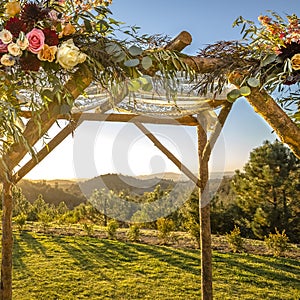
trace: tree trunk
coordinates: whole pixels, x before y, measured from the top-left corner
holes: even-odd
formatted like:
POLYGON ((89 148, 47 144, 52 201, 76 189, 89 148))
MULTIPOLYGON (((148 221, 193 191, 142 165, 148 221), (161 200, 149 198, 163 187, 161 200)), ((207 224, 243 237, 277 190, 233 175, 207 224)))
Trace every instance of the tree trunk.
POLYGON ((3 211, 2 220, 2 253, 1 276, 1 283, 0 300, 12 300, 12 255, 13 245, 12 222, 12 213, 13 205, 12 190, 11 192, 12 187, 12 183, 6 181, 3 183, 2 202, 3 211))
POLYGON ((198 131, 198 144, 199 166, 199 175, 201 183, 201 186, 199 190, 199 204, 200 226, 200 236, 201 258, 201 284, 202 300, 213 300, 212 277, 212 263, 211 240, 210 210, 209 186, 208 188, 209 169, 208 166, 209 155, 204 157, 203 158, 203 153, 205 148, 207 144, 207 136, 205 131, 200 124, 197 129, 198 131))

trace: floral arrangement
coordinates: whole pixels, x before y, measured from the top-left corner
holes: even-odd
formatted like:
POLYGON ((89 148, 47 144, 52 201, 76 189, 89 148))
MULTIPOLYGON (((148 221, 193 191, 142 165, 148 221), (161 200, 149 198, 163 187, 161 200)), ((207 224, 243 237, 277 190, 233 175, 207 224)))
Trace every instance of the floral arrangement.
POLYGON ((40 112, 49 108, 49 102, 55 108, 55 114, 69 114, 74 105, 87 105, 96 101, 94 97, 84 97, 75 103, 73 94, 87 96, 89 92, 87 85, 92 82, 90 87, 94 95, 104 91, 108 94, 112 106, 128 95, 134 101, 135 93, 141 90, 150 92, 154 87, 152 79, 155 76, 164 83, 167 96, 174 102, 177 92, 174 88, 174 83, 179 69, 191 77, 195 74, 180 58, 176 53, 163 47, 169 41, 167 37, 143 35, 139 36, 137 27, 126 26, 112 18, 112 14, 108 7, 112 0, 0 0, 0 155, 8 145, 21 141, 26 144, 23 134, 24 125, 21 120, 24 113, 33 117, 37 126, 41 126, 39 116, 40 112), (117 38, 120 32, 123 39, 117 38), (11 137, 8 141, 7 136, 11 137))
MULTIPOLYGON (((300 97, 298 92, 300 80, 300 19, 295 15, 287 15, 285 20, 274 12, 270 12, 270 16, 262 15, 258 17, 259 24, 240 17, 234 22, 233 26, 242 26, 243 41, 231 45, 223 51, 224 66, 221 67, 220 74, 215 74, 215 78, 220 78, 224 81, 224 74, 232 73, 237 71, 243 74, 243 79, 240 83, 241 88, 232 90, 227 96, 228 101, 233 102, 240 97, 250 95, 253 88, 263 89, 274 96, 278 101, 282 105, 290 110, 295 118, 299 118, 297 106, 300 104, 300 97)), ((224 44, 212 47, 214 52, 224 44)), ((211 54, 212 50, 207 52, 211 54)))
POLYGON ((39 71, 44 62, 53 63, 58 63, 63 69, 71 69, 86 60, 86 54, 81 52, 74 42, 71 36, 81 31, 83 26, 76 23, 76 14, 87 12, 96 6, 101 5, 107 5, 109 2, 99 1, 77 1, 73 4, 64 0, 57 1, 35 2, 22 2, 14 1, 6 3, 4 12, 1 19, 0 44, 0 62, 2 67, 11 67, 15 66, 24 71, 39 71))
POLYGON ((284 19, 272 11, 270 16, 264 15, 260 15, 258 19, 260 26, 256 26, 254 22, 245 20, 241 17, 236 21, 234 25, 243 25, 242 34, 244 31, 244 38, 250 42, 247 48, 251 49, 253 58, 257 58, 260 62, 259 67, 253 75, 256 80, 250 79, 253 83, 255 82, 257 86, 261 85, 269 90, 273 91, 272 87, 276 88, 281 85, 291 85, 300 81, 300 20, 295 14, 286 16, 286 19, 284 19))

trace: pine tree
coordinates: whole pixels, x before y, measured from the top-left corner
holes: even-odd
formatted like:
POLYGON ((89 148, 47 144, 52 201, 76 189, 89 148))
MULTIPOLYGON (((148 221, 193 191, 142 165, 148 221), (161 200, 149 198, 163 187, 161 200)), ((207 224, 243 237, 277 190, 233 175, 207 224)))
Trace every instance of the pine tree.
POLYGON ((238 198, 238 204, 243 213, 244 226, 250 226, 255 236, 262 238, 271 232, 275 232, 276 227, 280 231, 285 230, 292 240, 295 240, 300 231, 299 224, 299 211, 300 197, 299 188, 300 162, 290 150, 280 142, 276 141, 273 143, 266 141, 262 146, 255 149, 251 152, 249 161, 244 167, 244 172, 236 172, 233 181, 233 185, 238 198), (294 223, 298 219, 298 226, 294 223))

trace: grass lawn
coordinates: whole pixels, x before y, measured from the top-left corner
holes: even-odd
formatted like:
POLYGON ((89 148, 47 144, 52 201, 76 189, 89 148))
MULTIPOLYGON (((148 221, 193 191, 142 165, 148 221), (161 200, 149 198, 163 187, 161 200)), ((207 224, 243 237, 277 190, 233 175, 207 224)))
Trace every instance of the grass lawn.
MULTIPOLYGON (((136 299, 167 300, 187 300, 200 299, 200 262, 199 250, 187 250, 168 247, 123 242, 92 238, 81 236, 54 236, 29 232, 15 235, 14 251, 13 298, 17 300, 79 299, 97 299, 132 300, 136 299)), ((243 254, 213 252, 214 290, 215 299, 252 299, 278 299, 296 300, 300 299, 300 262, 292 259, 243 254)))

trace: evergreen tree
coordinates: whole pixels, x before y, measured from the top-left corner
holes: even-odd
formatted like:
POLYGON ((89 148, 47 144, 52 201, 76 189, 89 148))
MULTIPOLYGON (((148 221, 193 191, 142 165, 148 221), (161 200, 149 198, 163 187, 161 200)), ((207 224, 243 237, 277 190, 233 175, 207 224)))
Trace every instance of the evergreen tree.
POLYGON ((249 161, 244 167, 244 172, 236 172, 233 180, 233 184, 237 197, 237 202, 242 211, 242 216, 241 220, 244 226, 251 228, 255 236, 262 238, 272 232, 274 233, 276 228, 280 231, 285 230, 290 238, 295 241, 300 232, 299 219, 299 212, 300 196, 299 189, 300 161, 288 148, 278 141, 271 143, 267 141, 261 146, 255 149, 251 152, 249 161))

